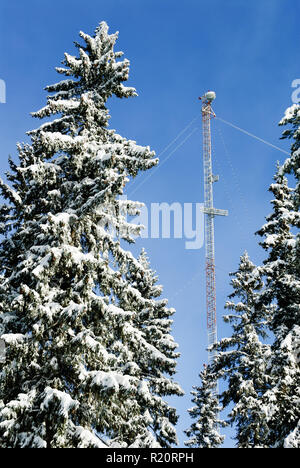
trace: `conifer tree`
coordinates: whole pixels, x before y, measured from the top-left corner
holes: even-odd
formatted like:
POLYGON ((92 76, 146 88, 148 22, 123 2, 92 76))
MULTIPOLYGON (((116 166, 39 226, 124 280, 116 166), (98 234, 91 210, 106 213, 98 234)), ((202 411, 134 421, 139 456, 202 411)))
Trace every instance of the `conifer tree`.
MULTIPOLYGON (((165 440, 169 441, 170 444, 177 440, 176 433, 174 427, 178 418, 175 409, 163 400, 161 396, 174 394, 183 395, 181 388, 175 382, 168 378, 165 374, 174 375, 176 368, 176 361, 180 354, 176 350, 178 346, 171 334, 172 316, 176 310, 167 308, 168 301, 160 298, 163 288, 157 284, 158 278, 150 266, 146 252, 143 248, 138 261, 143 269, 130 268, 125 274, 126 287, 121 291, 119 299, 119 306, 126 310, 134 309, 136 313, 132 324, 128 324, 128 336, 133 346, 137 347, 135 361, 127 364, 138 370, 147 377, 148 387, 150 391, 146 407, 144 398, 140 398, 140 406, 146 411, 141 411, 142 417, 139 423, 139 436, 131 447, 160 446, 165 446, 165 440), (149 354, 154 356, 157 361, 158 365, 153 367, 149 358, 149 354), (149 353, 139 354, 139 350, 146 347, 149 353), (156 434, 156 440, 152 437, 156 434)), ((128 427, 134 427, 130 419, 128 427)))
POLYGON ((232 333, 231 337, 221 339, 215 346, 217 353, 211 370, 217 377, 221 377, 227 382, 227 386, 220 396, 220 400, 224 408, 231 407, 227 422, 235 427, 237 444, 238 448, 245 448, 264 447, 266 435, 268 431, 262 400, 262 396, 267 387, 266 364, 270 353, 269 346, 261 343, 261 337, 265 337, 265 332, 267 313, 265 309, 257 306, 262 284, 258 270, 250 260, 248 254, 244 253, 240 260, 239 270, 232 275, 231 283, 233 291, 224 307, 231 312, 224 317, 225 322, 231 323, 232 333))
POLYGON ((213 373, 211 373, 209 367, 205 366, 204 370, 200 373, 201 382, 201 386, 194 386, 191 394, 193 397, 192 402, 195 405, 190 409, 188 411, 192 419, 195 420, 185 432, 189 438, 185 443, 186 446, 196 448, 219 448, 222 444, 225 438, 224 436, 220 435, 219 430, 221 426, 224 426, 223 422, 219 420, 219 413, 221 409, 219 406, 218 396, 215 391, 216 389, 217 383, 213 373))
POLYGON ((263 239, 261 244, 269 255, 261 268, 261 275, 265 278, 266 286, 261 299, 262 304, 273 307, 272 318, 270 322, 270 328, 275 336, 268 368, 271 380, 271 386, 264 396, 266 412, 270 431, 268 443, 269 447, 300 447, 299 429, 300 411, 299 407, 300 395, 300 372, 299 368, 300 316, 300 239, 299 235, 300 219, 299 207, 300 203, 300 156, 299 152, 300 142, 300 105, 294 105, 286 111, 285 115, 280 124, 290 126, 283 132, 283 138, 292 138, 291 154, 282 166, 278 166, 275 181, 270 188, 275 198, 272 202, 273 210, 266 223, 259 232, 263 239))
POLYGON ((158 162, 150 150, 122 137, 108 127, 109 117, 107 101, 111 96, 126 98, 137 95, 135 89, 122 84, 128 79, 129 61, 120 59, 123 53, 114 51, 117 34, 109 35, 106 23, 102 22, 92 37, 81 32, 85 45, 76 44, 78 56, 65 55, 63 66, 56 69, 65 79, 46 88, 49 93, 46 106, 32 115, 40 119, 48 117, 48 121, 29 133, 31 144, 18 145, 19 165, 10 160, 9 185, 0 180, 0 190, 7 202, 0 208, 0 233, 4 235, 0 248, 0 321, 5 330, 2 337, 6 344, 6 362, 0 365, 0 436, 2 448, 59 448, 104 447, 111 441, 120 446, 168 446, 177 441, 173 425, 178 421, 176 413, 162 398, 167 395, 182 394, 181 388, 166 376, 174 373, 177 355, 175 344, 169 334, 171 310, 166 309, 166 301, 155 300, 162 291, 155 286, 143 258, 136 259, 126 247, 140 232, 141 226, 130 223, 126 217, 138 215, 141 204, 120 198, 128 179, 154 166, 158 162))

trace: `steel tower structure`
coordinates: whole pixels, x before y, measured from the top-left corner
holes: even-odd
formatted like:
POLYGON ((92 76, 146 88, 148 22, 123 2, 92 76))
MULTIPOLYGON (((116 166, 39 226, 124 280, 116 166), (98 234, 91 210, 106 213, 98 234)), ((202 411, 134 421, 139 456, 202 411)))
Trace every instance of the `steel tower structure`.
MULTIPOLYGON (((219 180, 219 176, 213 175, 212 168, 211 133, 211 120, 215 115, 212 109, 212 103, 217 96, 213 91, 209 91, 205 95, 201 97, 202 103, 203 140, 204 183, 204 206, 203 211, 205 214, 205 244, 206 266, 206 301, 207 321, 208 345, 210 346, 217 342, 217 327, 216 304, 216 288, 215 265, 214 230, 214 218, 216 215, 223 216, 228 216, 228 210, 214 209, 213 196, 213 184, 219 180)), ((208 356, 209 365, 213 360, 215 355, 215 351, 209 351, 208 356)))

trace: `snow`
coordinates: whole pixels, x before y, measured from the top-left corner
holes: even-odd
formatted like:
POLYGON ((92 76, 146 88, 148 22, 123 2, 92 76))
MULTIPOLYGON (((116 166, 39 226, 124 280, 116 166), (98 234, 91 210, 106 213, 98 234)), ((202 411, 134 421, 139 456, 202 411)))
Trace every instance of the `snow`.
POLYGON ((61 223, 68 224, 70 220, 70 217, 74 218, 74 215, 66 212, 62 212, 64 213, 59 213, 56 215, 51 215, 51 221, 55 222, 56 223, 61 223))
POLYGON ((294 116, 295 110, 298 110, 300 113, 300 108, 299 104, 293 104, 293 105, 287 108, 284 114, 284 116, 279 123, 279 125, 283 125, 294 116))
MULTIPOLYGON (((55 247, 51 248, 49 253, 42 259, 37 267, 32 271, 33 275, 39 278, 43 274, 45 269, 49 268, 50 262, 53 258, 57 261, 61 258, 63 254, 69 254, 72 262, 75 264, 80 265, 84 262, 98 263, 96 259, 92 253, 83 253, 80 248, 72 246, 68 244, 61 244, 60 248, 55 247)), ((59 221, 66 220, 68 219, 68 215, 65 213, 55 218, 59 221)))
POLYGON ((32 271, 32 274, 37 277, 40 277, 46 267, 48 267, 51 259, 52 258, 52 254, 50 253, 44 257, 41 261, 39 265, 32 271))
POLYGON ((147 382, 143 381, 141 381, 138 386, 138 393, 143 396, 144 400, 146 401, 151 399, 151 396, 147 382))
POLYGON ((66 420, 70 411, 78 407, 80 403, 76 400, 73 400, 70 395, 66 393, 50 387, 45 387, 45 396, 44 400, 41 404, 40 409, 47 411, 49 406, 53 401, 58 400, 60 404, 60 414, 64 416, 66 420))
POLYGON ((22 334, 14 334, 10 333, 12 334, 4 334, 0 337, 6 344, 11 345, 16 345, 22 343, 26 338, 26 336, 22 334))
POLYGON ((295 448, 300 448, 300 421, 299 421, 296 428, 285 438, 284 443, 284 448, 290 449, 295 448))
POLYGON ((278 235, 277 234, 273 234, 271 235, 267 235, 264 241, 264 244, 268 246, 269 247, 271 247, 275 245, 277 241, 278 237, 278 235))
POLYGON ((97 386, 104 390, 112 390, 116 393, 119 392, 120 388, 127 390, 130 390, 132 387, 131 379, 129 376, 120 374, 121 373, 113 372, 94 371, 89 373, 89 374, 92 379, 92 384, 97 386))
POLYGON ((75 430, 75 435, 79 440, 78 448, 90 448, 91 446, 95 448, 108 448, 108 445, 104 444, 99 438, 87 429, 84 428, 80 426, 77 426, 75 430))
POLYGON ((96 160, 100 160, 102 162, 109 160, 112 156, 112 154, 108 152, 107 153, 104 149, 100 149, 97 153, 97 156, 93 159, 96 160))
POLYGON ((20 205, 22 202, 22 200, 19 194, 14 190, 3 182, 3 181, 0 177, 0 186, 5 186, 5 189, 8 193, 10 198, 16 205, 20 205))
POLYGON ((300 327, 299 325, 295 325, 292 330, 288 333, 284 340, 282 341, 280 346, 282 350, 286 350, 288 351, 295 367, 299 364, 300 360, 300 327))
POLYGON ((135 440, 133 444, 129 445, 130 446, 128 448, 132 449, 145 448, 145 447, 150 448, 161 448, 160 444, 157 442, 153 435, 149 432, 145 434, 141 435, 135 440))
POLYGON ((33 436, 32 432, 29 432, 25 433, 21 433, 19 434, 20 444, 20 448, 27 448, 29 447, 43 449, 47 448, 47 443, 42 438, 38 436, 33 436))

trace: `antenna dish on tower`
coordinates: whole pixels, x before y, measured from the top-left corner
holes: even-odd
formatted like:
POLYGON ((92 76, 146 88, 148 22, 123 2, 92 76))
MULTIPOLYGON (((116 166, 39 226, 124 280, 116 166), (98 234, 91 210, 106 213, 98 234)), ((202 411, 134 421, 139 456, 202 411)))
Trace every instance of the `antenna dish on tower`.
POLYGON ((208 91, 203 97, 205 101, 211 102, 215 100, 216 98, 216 93, 213 91, 208 91))

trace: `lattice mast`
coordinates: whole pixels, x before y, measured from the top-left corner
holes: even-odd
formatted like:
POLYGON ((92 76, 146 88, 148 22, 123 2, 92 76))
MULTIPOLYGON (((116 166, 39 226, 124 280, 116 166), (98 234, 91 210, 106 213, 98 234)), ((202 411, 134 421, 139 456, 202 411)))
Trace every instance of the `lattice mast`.
MULTIPOLYGON (((216 215, 223 216, 227 216, 229 211, 216 209, 215 210, 213 200, 213 184, 219 180, 219 176, 213 175, 212 169, 211 134, 211 120, 215 115, 212 109, 212 103, 217 95, 212 91, 210 91, 200 98, 202 102, 203 140, 204 183, 204 206, 203 210, 205 214, 205 244, 206 266, 206 301, 207 319, 208 347, 217 342, 217 325, 216 302, 216 288, 215 265, 214 230, 214 218, 216 215)), ((213 360, 215 355, 215 351, 209 351, 208 356, 209 365, 213 360)))

